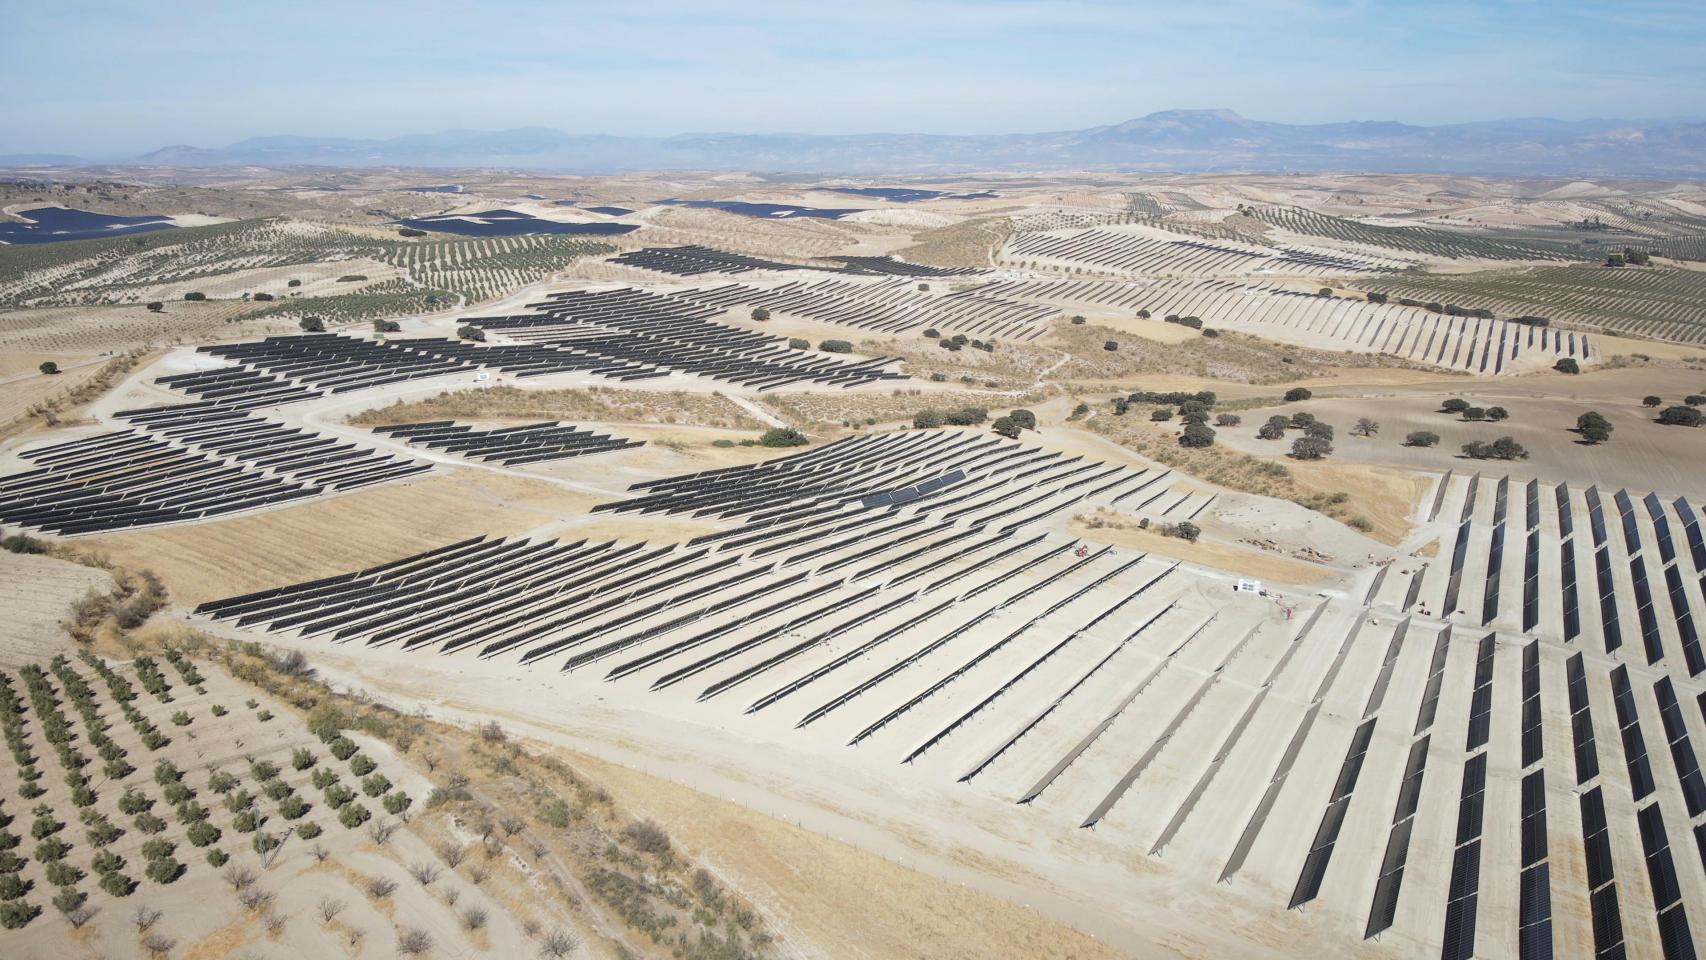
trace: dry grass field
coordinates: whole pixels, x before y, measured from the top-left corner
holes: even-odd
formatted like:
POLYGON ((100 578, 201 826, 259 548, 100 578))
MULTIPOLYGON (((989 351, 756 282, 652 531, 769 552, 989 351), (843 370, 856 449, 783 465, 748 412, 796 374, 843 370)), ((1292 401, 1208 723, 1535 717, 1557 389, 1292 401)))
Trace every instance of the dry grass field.
POLYGON ((739 406, 718 393, 643 390, 600 387, 581 389, 528 389, 512 386, 499 386, 483 389, 448 391, 424 400, 401 402, 356 414, 348 422, 364 427, 447 419, 561 420, 571 422, 681 424, 740 430, 760 430, 763 425, 739 406))
POLYGON ((102 535, 78 540, 77 549, 98 552, 125 566, 154 569, 178 601, 189 604, 323 576, 386 561, 424 549, 483 534, 498 536, 518 534, 583 512, 603 498, 539 481, 477 470, 460 470, 347 494, 325 502, 286 507, 215 522, 102 535))

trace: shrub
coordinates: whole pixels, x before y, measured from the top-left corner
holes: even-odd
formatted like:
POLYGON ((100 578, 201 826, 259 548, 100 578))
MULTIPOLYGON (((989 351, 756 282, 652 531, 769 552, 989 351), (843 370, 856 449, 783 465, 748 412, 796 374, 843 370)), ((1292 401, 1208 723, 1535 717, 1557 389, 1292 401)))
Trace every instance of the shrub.
POLYGON ((195 847, 206 847, 220 839, 222 831, 205 820, 201 820, 192 824, 186 831, 186 838, 195 847))
POLYGON ((1272 440, 1283 439, 1286 427, 1286 422, 1284 418, 1272 418, 1258 429, 1257 438, 1265 440, 1272 440))
POLYGON ((845 340, 827 339, 820 342, 819 349, 824 352, 846 354, 853 352, 853 347, 851 343, 845 340))
POLYGON ((217 848, 207 850, 205 859, 208 864, 215 868, 223 866, 229 859, 229 855, 217 848))
POLYGON ((391 783, 383 774, 375 772, 362 780, 362 792, 370 797, 377 797, 385 793, 390 789, 391 783))
POLYGON ((671 848, 671 841, 666 831, 654 821, 648 820, 633 821, 623 829, 623 836, 641 852, 658 855, 668 853, 671 848))
POLYGON ((1016 409, 1009 412, 1008 416, 1023 429, 1035 430, 1037 426, 1037 421, 1035 416, 1031 411, 1024 409, 1016 409))
POLYGON ((1240 415, 1229 413, 1223 413, 1216 416, 1216 426, 1225 427, 1235 427, 1241 425, 1242 419, 1240 415))
POLYGON ((329 748, 334 757, 341 761, 346 761, 357 752, 358 748, 354 742, 346 737, 339 735, 329 743, 329 748))
POLYGON ((83 877, 82 871, 76 867, 62 860, 57 860, 46 863, 44 869, 45 876, 50 884, 61 887, 67 887, 74 884, 83 877))
POLYGON ((1172 408, 1166 407, 1158 407, 1153 409, 1150 416, 1153 422, 1163 422, 1170 421, 1174 414, 1172 408))
POLYGON ((1578 362, 1573 358, 1562 358, 1556 362, 1553 369, 1558 372, 1566 374, 1580 374, 1580 368, 1578 362))
POLYGON ((1109 339, 1104 342, 1103 349, 1108 352, 1117 352, 1121 346, 1118 341, 1109 339))
POLYGON ((325 325, 323 319, 318 317, 307 316, 299 319, 298 323, 299 327, 303 332, 312 333, 320 333, 325 332, 325 325))
POLYGON ((134 822, 137 829, 145 833, 156 834, 164 830, 167 825, 163 819, 151 813, 142 813, 135 818, 134 822))
POLYGON ((800 350, 806 350, 810 349, 810 342, 806 338, 789 338, 788 345, 791 349, 800 350))
POLYGON ((0 900, 10 901, 18 899, 28 892, 31 885, 22 879, 18 873, 14 872, 0 874, 0 900))
POLYGON ((1685 397, 1684 401, 1687 405, 1697 407, 1702 405, 1706 405, 1706 395, 1692 394, 1685 397))
POLYGON ((158 313, 163 312, 164 307, 164 303, 160 301, 152 301, 146 304, 146 308, 151 312, 158 313))
POLYGON ((359 826, 370 818, 371 814, 360 804, 352 801, 347 803, 340 809, 338 818, 340 823, 347 828, 354 828, 359 826))
POLYGON ((917 429, 928 429, 935 428, 945 425, 946 417, 941 411, 931 408, 927 408, 916 413, 913 419, 913 426, 917 429))
POLYGON ((298 836, 306 840, 314 839, 321 835, 322 829, 317 823, 307 823, 300 826, 297 830, 298 836))
POLYGON ((1309 389, 1301 387, 1297 387, 1289 390, 1283 395, 1286 402, 1297 402, 1310 399, 1313 395, 1309 389))
POLYGON ((1683 405, 1675 405, 1667 408, 1658 415, 1657 422, 1662 424, 1698 427, 1706 419, 1706 415, 1695 407, 1683 405))
POLYGON ((281 815, 288 820, 295 820, 306 814, 310 808, 309 804, 298 795, 292 794, 280 800, 278 807, 281 815))
POLYGON ((1371 418, 1365 417, 1360 417, 1352 429, 1351 433, 1367 437, 1371 437, 1378 433, 1380 429, 1380 424, 1371 418))
POLYGON ((1215 431, 1204 423, 1192 423, 1186 424, 1179 441, 1182 446, 1194 448, 1207 447, 1214 443, 1215 431))
POLYGON ((484 342, 486 339, 485 331, 481 328, 470 324, 458 327, 457 334, 460 339, 479 342, 484 342))
POLYGON ((183 872, 184 866, 170 857, 163 857, 156 859, 151 859, 144 870, 144 875, 150 880, 158 884, 168 884, 176 880, 183 872))
POLYGON ((756 307, 751 311, 750 316, 751 320, 760 322, 769 320, 771 316, 770 311, 764 307, 756 307))
POLYGON ((1440 440, 1438 434, 1428 431, 1414 431, 1406 435, 1405 446, 1430 447, 1437 445, 1440 440))
POLYGON ((39 364, 38 369, 43 375, 57 375, 61 372, 56 362, 52 361, 45 361, 39 364))
POLYGON ((322 790, 338 782, 339 777, 336 772, 328 768, 322 767, 315 770, 311 777, 311 782, 314 787, 322 790))
POLYGON ((32 905, 22 900, 13 900, 0 904, 0 927, 7 929, 18 929, 23 927, 40 914, 40 908, 32 905))
POLYGON ((396 321, 381 319, 375 319, 372 323, 372 328, 375 333, 389 333, 400 332, 400 324, 396 321))
POLYGON ((153 801, 139 791, 133 788, 128 788, 119 800, 119 807, 122 812, 128 815, 133 815, 145 812, 152 806, 153 801))
POLYGON ((1509 418, 1509 414, 1507 410, 1500 406, 1494 406, 1486 409, 1485 414, 1488 420, 1497 422, 1505 420, 1509 418))
POLYGON ((1471 406, 1461 412, 1463 419, 1471 421, 1480 421, 1486 419, 1486 412, 1483 408, 1471 406))
POLYGON ((207 298, 205 294, 200 292, 193 291, 184 293, 183 299, 186 301, 195 302, 205 301, 207 298))
MULTIPOLYGON (((791 427, 779 427, 768 430, 760 437, 758 442, 760 446, 775 448, 791 447, 809 444, 809 439, 800 431, 791 427)), ((365 772, 357 770, 358 775, 365 772)))
POLYGON ((254 810, 244 809, 233 818, 233 828, 242 833, 250 833, 258 829, 260 822, 258 814, 254 810))
POLYGON ((1643 398, 1642 403, 1645 407, 1654 408, 1659 406, 1663 403, 1663 399, 1659 396, 1653 395, 1648 395, 1643 398))
POLYGON ((1011 439, 1017 439, 1022 431, 1021 426, 1009 416, 1005 416, 995 419, 990 428, 998 435, 1011 439))
POLYGON ((1296 438, 1291 449, 1291 457, 1302 460, 1320 460, 1332 454, 1332 444, 1326 439, 1308 436, 1296 438))
POLYGON ((101 890, 114 897, 126 897, 135 889, 136 883, 122 873, 115 870, 103 874, 98 884, 101 890))
POLYGON ((400 815, 412 804, 412 799, 405 793, 399 790, 391 792, 383 799, 382 803, 386 811, 394 816, 400 815))

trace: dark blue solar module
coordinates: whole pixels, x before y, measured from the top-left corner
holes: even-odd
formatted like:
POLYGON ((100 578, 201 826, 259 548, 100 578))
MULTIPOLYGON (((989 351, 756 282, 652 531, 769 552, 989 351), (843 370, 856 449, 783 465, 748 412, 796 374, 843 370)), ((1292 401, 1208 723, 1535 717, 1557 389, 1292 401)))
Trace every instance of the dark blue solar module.
POLYGON ((586 211, 612 216, 620 216, 634 213, 631 209, 613 206, 594 206, 585 208, 586 211))
POLYGON ((31 223, 0 222, 0 243, 11 244, 42 243, 112 237, 176 228, 175 224, 160 215, 120 216, 59 207, 42 207, 17 213, 31 223))
POLYGON ((613 236, 627 233, 637 229, 639 225, 616 223, 566 223, 538 218, 515 211, 501 209, 470 214, 416 218, 396 221, 402 225, 430 231, 477 237, 514 236, 547 234, 613 236))
POLYGON ((446 184, 444 185, 437 185, 406 188, 406 192, 437 193, 460 193, 464 191, 460 184, 446 184))
POLYGON ((810 208, 784 204, 754 203, 739 201, 699 200, 682 200, 670 199, 659 201, 660 204, 679 205, 694 208, 709 208, 740 215, 772 219, 801 218, 837 219, 863 210, 857 209, 810 208))
POLYGON ((862 196, 874 197, 902 203, 909 203, 934 199, 947 195, 940 191, 905 188, 875 187, 840 187, 842 188, 827 188, 833 192, 862 196))

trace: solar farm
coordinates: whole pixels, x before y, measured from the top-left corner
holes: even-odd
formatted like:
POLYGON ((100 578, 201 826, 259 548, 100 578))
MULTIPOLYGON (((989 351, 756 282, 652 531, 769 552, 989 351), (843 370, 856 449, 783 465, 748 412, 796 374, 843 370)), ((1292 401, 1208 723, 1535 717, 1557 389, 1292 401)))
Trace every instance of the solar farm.
POLYGON ((1685 187, 1557 201, 1553 183, 1381 177, 908 178, 892 181, 543 176, 415 171, 347 172, 363 222, 283 215, 0 248, 0 389, 19 400, 0 429, 0 525, 19 621, 0 636, 0 712, 16 762, 0 768, 0 922, 37 956, 67 942, 175 955, 666 956, 1695 958, 1706 945, 1706 374, 1694 244, 1706 197, 1685 187), (156 952, 136 910, 170 902, 178 940, 156 952), (232 900, 254 887, 274 898, 193 919, 196 899, 232 900), (349 921, 314 912, 321 888, 343 890, 349 921), (261 878, 220 882, 225 855, 261 878), (168 800, 159 827, 131 793, 168 800), (313 698, 338 698, 345 737, 313 698), (1597 209, 1610 229, 1570 227, 1597 209))

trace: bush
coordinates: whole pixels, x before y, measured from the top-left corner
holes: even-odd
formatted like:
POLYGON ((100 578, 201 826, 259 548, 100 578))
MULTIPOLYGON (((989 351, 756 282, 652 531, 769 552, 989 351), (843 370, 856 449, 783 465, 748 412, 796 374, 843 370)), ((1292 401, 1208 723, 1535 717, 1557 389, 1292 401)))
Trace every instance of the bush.
POLYGON ((1460 414, 1469 409, 1470 405, 1468 401, 1461 398, 1447 398, 1441 405, 1441 410, 1445 412, 1460 414))
POLYGON ((45 375, 56 375, 61 372, 56 362, 52 361, 45 361, 38 365, 39 372, 45 375))
POLYGON ((114 897, 126 897, 135 889, 136 883, 122 873, 115 870, 103 874, 98 884, 101 890, 114 897))
MULTIPOLYGON (((781 448, 807 445, 811 441, 800 431, 791 427, 781 427, 771 429, 762 434, 758 441, 759 445, 772 448, 781 448)), ((364 772, 357 770, 358 775, 364 772)))
POLYGON ((1008 416, 1023 429, 1034 430, 1037 428, 1037 421, 1035 416, 1031 411, 1024 409, 1016 409, 1009 412, 1008 416))
POLYGON ((377 797, 387 792, 391 786, 390 781, 381 773, 374 773, 363 779, 362 784, 363 793, 370 797, 377 797))
POLYGON ((756 307, 751 311, 750 316, 751 320, 761 322, 769 320, 771 316, 770 311, 764 307, 756 307))
POLYGON ((0 873, 0 900, 12 901, 25 895, 29 890, 31 886, 28 882, 24 881, 17 872, 0 873))
POLYGON ((1462 451, 1465 456, 1475 459, 1496 459, 1507 460, 1526 459, 1528 454, 1521 444, 1509 437, 1502 437, 1490 443, 1474 441, 1463 446, 1462 451))
POLYGON ((1216 416, 1216 426, 1225 427, 1235 427, 1241 425, 1242 419, 1240 415, 1229 413, 1223 413, 1216 416))
POLYGON ((405 793, 399 790, 392 792, 383 798, 382 803, 386 811, 394 816, 401 815, 412 804, 412 799, 405 793))
POLYGON ((325 325, 323 319, 318 317, 309 316, 300 318, 298 323, 299 327, 303 332, 310 333, 320 333, 325 332, 325 325))
POLYGON ((457 332, 458 338, 470 341, 483 342, 487 339, 483 329, 474 325, 468 324, 458 328, 457 332))
POLYGON ((357 752, 358 748, 354 742, 341 735, 329 742, 329 749, 335 758, 341 761, 346 761, 357 752))
POLYGON ((1655 408, 1663 404, 1663 400, 1660 396, 1652 395, 1646 395, 1642 401, 1643 405, 1650 408, 1655 408))
POLYGON ((940 332, 935 328, 926 328, 922 334, 925 338, 936 339, 940 339, 940 332))
POLYGON ((1580 374, 1580 368, 1578 362, 1573 358, 1562 358, 1556 362, 1553 369, 1558 372, 1566 374, 1580 374))
POLYGON ((1440 439, 1438 434, 1428 431, 1415 431, 1406 435, 1405 446, 1424 447, 1433 447, 1439 443, 1440 439))
POLYGON ((1258 439, 1269 440, 1283 439, 1286 427, 1286 421, 1282 418, 1272 418, 1259 428, 1257 434, 1258 439))
POLYGON ((850 342, 843 340, 828 339, 820 342, 819 349, 824 352, 846 354, 853 352, 853 347, 850 342))
POLYGON ((150 860, 144 871, 144 875, 150 880, 158 884, 168 884, 176 880, 184 871, 183 865, 170 857, 165 857, 150 860))
POLYGON ((316 759, 312 751, 306 748, 296 748, 292 754, 292 765, 294 769, 299 771, 309 769, 315 765, 316 759))
POLYGON ((222 835, 221 829, 204 820, 193 823, 186 831, 186 838, 195 847, 206 847, 218 841, 222 835))
POLYGON ((662 855, 669 852, 671 848, 671 842, 666 830, 650 819, 631 823, 623 829, 623 836, 639 850, 644 853, 662 855))
POLYGON ((1182 433, 1179 441, 1182 446, 1193 448, 1207 447, 1214 443, 1215 431, 1205 424, 1192 422, 1186 425, 1182 433))
POLYGON ((207 298, 205 294, 200 292, 192 291, 184 294, 183 298, 185 301, 196 302, 205 301, 207 298))
POLYGON ((1289 389, 1284 395, 1285 402, 1295 402, 1304 401, 1312 398, 1313 394, 1309 389, 1300 387, 1289 389))
POLYGON ((396 321, 381 319, 375 319, 372 323, 372 328, 375 333, 389 333, 400 332, 400 324, 396 321))
POLYGON ((300 826, 296 831, 298 836, 303 839, 308 840, 314 839, 321 835, 322 829, 317 823, 307 823, 300 826))
POLYGON ((1003 416, 995 420, 992 425, 992 430, 999 435, 1011 439, 1017 439, 1021 433, 1021 427, 1010 416, 1003 416))
POLYGON ((7 929, 18 929, 23 927, 40 914, 40 908, 21 900, 14 900, 0 904, 0 927, 7 929))
POLYGON ((152 301, 146 304, 148 311, 155 313, 163 312, 164 307, 164 303, 160 301, 152 301))
POLYGON ((352 829, 358 827, 369 819, 371 815, 361 804, 352 801, 345 804, 339 812, 338 819, 344 827, 352 829))
POLYGON ((1702 411, 1692 406, 1676 405, 1667 408, 1658 415, 1657 422, 1662 424, 1698 427, 1706 418, 1702 411))
POLYGON ((1300 460, 1320 460, 1332 454, 1332 446, 1328 440, 1316 437, 1306 436, 1295 439, 1291 449, 1291 456, 1300 460))
POLYGON ((1471 406, 1462 411, 1462 418, 1469 421, 1480 421, 1486 419, 1486 412, 1483 408, 1471 406))
POLYGON ((1380 304, 1384 304, 1388 302, 1388 295, 1380 292, 1370 292, 1366 294, 1366 300, 1371 303, 1380 304))
POLYGON ((1104 342, 1103 349, 1108 352, 1116 352, 1119 350, 1120 346, 1119 342, 1115 340, 1108 340, 1104 342))
POLYGON ((808 339, 795 337, 797 338, 789 338, 788 345, 791 349, 802 350, 807 350, 811 347, 808 339))
POLYGON ((1486 409, 1485 414, 1488 419, 1495 422, 1503 421, 1509 418, 1509 414, 1507 410, 1501 406, 1494 406, 1486 409))
MULTIPOLYGON (((427 231, 416 228, 407 227, 403 227, 398 230, 398 236, 409 238, 417 238, 427 236, 427 231)), ((300 281, 292 281, 293 286, 300 281)))

